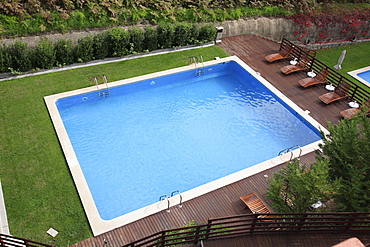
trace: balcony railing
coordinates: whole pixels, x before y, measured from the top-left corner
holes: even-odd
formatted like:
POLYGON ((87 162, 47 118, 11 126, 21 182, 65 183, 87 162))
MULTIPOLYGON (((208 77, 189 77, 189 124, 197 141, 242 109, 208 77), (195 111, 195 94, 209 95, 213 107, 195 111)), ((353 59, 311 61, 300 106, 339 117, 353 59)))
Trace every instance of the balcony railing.
POLYGON ((122 247, 154 246, 158 247, 167 246, 174 246, 193 243, 194 244, 198 243, 202 240, 239 236, 249 234, 287 233, 328 232, 343 232, 370 231, 370 212, 365 213, 351 212, 349 213, 306 213, 284 214, 280 213, 264 214, 249 214, 213 219, 209 219, 207 223, 198 225, 162 231, 125 245, 122 247))
POLYGON ((52 245, 45 244, 30 240, 22 238, 18 238, 13 236, 2 234, 0 234, 0 246, 9 247, 50 247, 54 246, 52 245))

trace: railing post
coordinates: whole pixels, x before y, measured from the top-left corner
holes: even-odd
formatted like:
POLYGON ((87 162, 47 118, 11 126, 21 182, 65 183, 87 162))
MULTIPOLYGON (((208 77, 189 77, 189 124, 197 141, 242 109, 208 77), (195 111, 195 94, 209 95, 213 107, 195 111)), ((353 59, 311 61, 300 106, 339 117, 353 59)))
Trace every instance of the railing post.
POLYGON ((161 236, 162 234, 161 238, 161 242, 160 247, 163 247, 165 243, 166 233, 166 231, 162 231, 161 236))
POLYGON ((196 229, 195 235, 194 244, 197 244, 199 241, 200 227, 201 226, 197 226, 196 229))
POLYGON ((305 223, 307 216, 307 214, 304 214, 303 217, 302 216, 300 220, 298 224, 297 222, 298 228, 297 226, 297 231, 301 231, 302 227, 305 223))
POLYGON ((346 231, 350 230, 351 227, 356 220, 357 219, 357 215, 352 215, 352 217, 348 218, 348 222, 349 221, 345 228, 345 232, 346 231))
POLYGON ((254 231, 256 223, 257 223, 258 217, 260 215, 256 214, 253 214, 253 218, 250 230, 250 235, 252 235, 254 231))
POLYGON ((205 239, 208 239, 209 237, 210 231, 212 224, 212 220, 208 219, 207 227, 206 230, 205 239))

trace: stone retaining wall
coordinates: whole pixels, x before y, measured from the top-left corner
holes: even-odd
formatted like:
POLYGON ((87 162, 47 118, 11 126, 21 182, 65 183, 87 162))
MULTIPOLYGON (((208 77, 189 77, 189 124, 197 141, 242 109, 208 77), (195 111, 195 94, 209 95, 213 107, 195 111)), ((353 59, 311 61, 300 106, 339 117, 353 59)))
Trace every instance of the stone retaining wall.
MULTIPOLYGON (((232 21, 227 21, 220 23, 215 23, 215 27, 223 27, 222 37, 226 37, 245 34, 254 34, 261 37, 278 42, 280 42, 283 37, 294 43, 300 44, 315 43, 319 38, 319 34, 315 27, 310 27, 309 36, 299 41, 296 36, 298 36, 295 32, 298 28, 291 20, 282 18, 271 18, 262 17, 258 18, 243 19, 232 21)), ((92 29, 94 30, 78 31, 71 31, 64 34, 57 33, 55 34, 48 34, 37 36, 33 36, 10 39, 6 39, 0 40, 0 44, 8 45, 18 40, 25 42, 31 47, 36 45, 40 38, 44 37, 52 41, 60 39, 69 39, 76 44, 79 39, 89 35, 95 35, 105 30, 102 29, 92 29)), ((331 41, 326 43, 334 44, 335 46, 343 44, 337 41, 349 41, 352 37, 350 33, 346 36, 342 33, 340 27, 331 31, 331 41)), ((325 44, 321 43, 320 46, 312 46, 322 48, 325 44)))

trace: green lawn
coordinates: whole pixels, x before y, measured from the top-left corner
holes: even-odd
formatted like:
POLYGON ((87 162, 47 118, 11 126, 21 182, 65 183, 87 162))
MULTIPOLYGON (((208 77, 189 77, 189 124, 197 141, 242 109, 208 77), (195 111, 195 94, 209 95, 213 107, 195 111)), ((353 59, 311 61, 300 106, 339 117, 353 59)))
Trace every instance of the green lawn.
POLYGON ((346 46, 343 46, 327 49, 318 50, 316 58, 332 68, 336 65, 341 54, 343 50, 346 50, 346 54, 342 64, 342 69, 336 71, 339 73, 362 86, 365 86, 346 73, 358 69, 365 67, 370 66, 370 42, 365 42, 346 46))
MULTIPOLYGON (((0 97, 0 178, 2 183, 11 235, 17 236, 59 246, 69 245, 92 236, 92 234, 66 163, 43 99, 44 96, 91 86, 88 77, 105 74, 109 82, 187 65, 186 59, 195 56, 202 55, 205 61, 214 59, 214 57, 224 57, 228 55, 217 46, 212 46, 207 48, 171 53, 107 64, 53 73, 1 82, 0 97), (60 232, 54 240, 45 233, 51 226, 60 232)), ((317 57, 328 65, 335 65, 343 49, 347 49, 347 55, 343 63, 341 73, 370 65, 370 42, 361 44, 318 51, 317 57)))
POLYGON ((71 70, 0 82, 0 124, 0 177, 2 184, 10 229, 12 235, 58 246, 66 246, 92 236, 91 231, 57 138, 47 110, 43 100, 44 96, 91 86, 88 77, 105 74, 109 81, 114 81, 182 66, 189 65, 186 59, 195 56, 202 55, 205 61, 214 59, 214 57, 224 57, 229 56, 217 46, 159 55, 71 70), (60 232, 54 240, 45 233, 51 227, 60 232))

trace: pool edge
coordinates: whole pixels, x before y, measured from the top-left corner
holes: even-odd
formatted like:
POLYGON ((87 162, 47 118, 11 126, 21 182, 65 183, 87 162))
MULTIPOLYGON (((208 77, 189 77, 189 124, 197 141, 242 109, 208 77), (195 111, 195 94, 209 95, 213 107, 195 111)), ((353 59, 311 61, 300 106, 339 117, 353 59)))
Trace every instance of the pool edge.
POLYGON ((370 87, 370 82, 367 81, 358 76, 357 74, 368 71, 370 71, 370 66, 368 66, 363 68, 362 68, 348 72, 346 73, 348 74, 365 85, 365 86, 370 87))
MULTIPOLYGON (((56 106, 56 102, 58 98, 95 91, 96 87, 93 86, 85 88, 43 97, 46 104, 61 146, 78 192, 91 228, 94 235, 95 236, 135 221, 139 219, 167 209, 168 206, 167 201, 161 201, 111 220, 105 220, 101 219, 73 149, 63 123, 56 106)), ((183 202, 187 201, 240 180, 291 160, 291 153, 295 157, 309 153, 317 149, 321 140, 287 154, 282 155, 267 161, 258 164, 188 191, 181 194, 183 202)), ((328 131, 309 115, 309 112, 300 108, 268 82, 259 72, 255 71, 236 56, 235 56, 204 62, 204 66, 208 66, 233 61, 237 63, 246 70, 277 96, 282 100, 298 114, 302 116, 313 126, 317 129, 321 129, 324 133, 328 131)), ((109 87, 127 84, 143 80, 146 80, 160 76, 181 72, 194 69, 194 65, 190 65, 177 68, 113 82, 109 83, 109 87)), ((171 206, 179 204, 179 194, 168 199, 171 206)))

